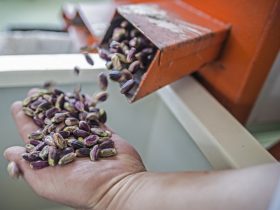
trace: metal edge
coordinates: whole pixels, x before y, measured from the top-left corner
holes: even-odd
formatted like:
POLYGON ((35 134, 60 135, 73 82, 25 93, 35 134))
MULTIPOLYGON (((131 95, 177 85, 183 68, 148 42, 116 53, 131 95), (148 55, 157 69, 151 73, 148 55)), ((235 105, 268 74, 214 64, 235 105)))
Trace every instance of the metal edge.
POLYGON ((193 139, 199 148, 212 165, 214 169, 241 168, 260 164, 276 162, 276 161, 257 141, 222 105, 218 102, 193 78, 188 76, 175 83, 164 88, 157 92, 170 110, 193 139))
POLYGON ((96 54, 90 54, 96 64, 93 67, 86 63, 84 56, 80 54, 62 54, 56 55, 35 55, 13 56, 1 56, 0 73, 0 88, 10 87, 29 86, 34 86, 41 85, 47 81, 54 81, 60 84, 68 84, 80 82, 95 82, 98 73, 102 70, 106 69, 104 61, 96 54), (79 76, 75 76, 73 69, 75 66, 79 66, 80 70, 79 76))

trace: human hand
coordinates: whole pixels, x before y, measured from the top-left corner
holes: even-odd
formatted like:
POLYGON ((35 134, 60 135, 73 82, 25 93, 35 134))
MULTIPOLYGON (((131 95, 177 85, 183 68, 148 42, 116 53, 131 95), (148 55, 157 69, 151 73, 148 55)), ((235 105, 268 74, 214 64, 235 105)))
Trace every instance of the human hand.
MULTIPOLYGON (((84 209, 105 209, 109 206, 111 201, 125 184, 135 176, 146 170, 139 155, 132 146, 116 134, 111 135, 118 153, 117 156, 112 157, 93 162, 88 158, 78 158, 70 164, 60 167, 49 167, 38 170, 34 170, 30 168, 28 162, 22 159, 21 154, 25 153, 25 148, 17 146, 8 148, 4 153, 5 158, 11 161, 15 161, 21 171, 22 176, 37 194, 43 197, 75 208, 84 209)), ((21 102, 15 102, 12 106, 12 114, 16 123, 19 133, 26 144, 29 141, 27 137, 30 133, 38 129, 31 119, 24 114, 22 110, 22 106, 21 102)), ((37 91, 33 88, 28 95, 34 94, 37 91)))

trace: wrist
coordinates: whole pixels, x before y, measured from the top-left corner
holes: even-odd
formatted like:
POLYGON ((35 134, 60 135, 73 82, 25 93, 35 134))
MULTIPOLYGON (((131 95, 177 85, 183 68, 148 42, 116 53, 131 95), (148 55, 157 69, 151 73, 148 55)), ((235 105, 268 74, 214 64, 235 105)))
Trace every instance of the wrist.
POLYGON ((171 173, 149 172, 145 171, 128 176, 120 182, 120 188, 117 189, 107 209, 126 210, 135 209, 175 209, 173 208, 182 209, 185 207, 186 200, 189 200, 185 197, 181 195, 185 194, 189 194, 188 189, 192 184, 191 180, 195 177, 204 177, 208 173, 185 173, 183 172, 171 173))
POLYGON ((140 172, 126 175, 110 188, 106 194, 106 199, 105 196, 102 202, 105 202, 105 206, 103 203, 103 209, 113 210, 117 210, 119 209, 123 210, 128 209, 134 209, 130 206, 138 205, 135 201, 134 196, 141 194, 140 192, 142 187, 147 180, 148 180, 151 173, 146 171, 142 171, 144 172, 140 172))

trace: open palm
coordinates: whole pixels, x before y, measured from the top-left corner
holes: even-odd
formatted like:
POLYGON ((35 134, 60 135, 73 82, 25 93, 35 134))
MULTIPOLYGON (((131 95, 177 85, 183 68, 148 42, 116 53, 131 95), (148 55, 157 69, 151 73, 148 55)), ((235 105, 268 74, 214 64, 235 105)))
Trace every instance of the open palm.
MULTIPOLYGON (((111 138, 115 141, 115 146, 118 152, 117 156, 112 157, 93 162, 88 158, 79 158, 72 163, 59 168, 59 166, 46 168, 38 170, 31 169, 26 161, 21 158, 21 154, 25 152, 25 148, 16 146, 8 148, 5 152, 5 157, 11 161, 15 161, 22 171, 22 175, 27 182, 37 194, 48 199, 76 208, 87 209, 103 209, 107 208, 114 196, 121 188, 125 186, 126 182, 135 175, 146 170, 145 169, 140 157, 133 147, 114 133, 111 138)), ((38 129, 31 119, 26 116, 21 109, 22 107, 21 102, 15 102, 12 106, 12 113, 16 123, 19 132, 24 142, 29 142, 27 135, 38 129)), ((30 90, 29 95, 34 94, 35 90, 30 90)))

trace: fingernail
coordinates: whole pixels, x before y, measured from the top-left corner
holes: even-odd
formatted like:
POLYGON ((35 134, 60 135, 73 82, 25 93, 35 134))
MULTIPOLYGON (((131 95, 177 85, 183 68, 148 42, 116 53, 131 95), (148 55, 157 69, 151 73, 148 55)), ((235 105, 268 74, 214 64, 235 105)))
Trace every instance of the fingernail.
POLYGON ((7 169, 8 173, 10 177, 18 179, 20 175, 20 170, 16 163, 13 161, 12 161, 8 164, 7 169))
POLYGON ((7 149, 6 149, 3 154, 4 158, 7 160, 8 160, 7 155, 8 151, 7 153, 7 149))

